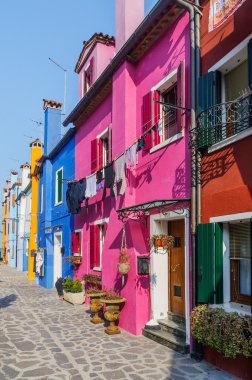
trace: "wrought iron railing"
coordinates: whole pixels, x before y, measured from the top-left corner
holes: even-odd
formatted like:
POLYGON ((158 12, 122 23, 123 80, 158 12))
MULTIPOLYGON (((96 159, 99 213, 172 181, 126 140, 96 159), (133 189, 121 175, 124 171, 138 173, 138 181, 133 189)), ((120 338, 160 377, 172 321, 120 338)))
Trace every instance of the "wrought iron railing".
POLYGON ((195 132, 192 131, 191 139, 191 143, 196 143, 198 148, 202 148, 210 146, 226 139, 251 127, 252 127, 252 92, 248 92, 236 100, 216 105, 205 110, 198 115, 197 122, 197 126, 195 132))

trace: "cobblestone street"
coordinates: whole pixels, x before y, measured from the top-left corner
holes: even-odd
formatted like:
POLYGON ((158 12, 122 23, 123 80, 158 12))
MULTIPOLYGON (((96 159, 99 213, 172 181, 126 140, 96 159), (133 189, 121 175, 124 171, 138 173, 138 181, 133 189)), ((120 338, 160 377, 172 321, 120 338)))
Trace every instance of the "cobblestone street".
POLYGON ((108 336, 104 334, 104 325, 92 325, 89 321, 90 317, 86 306, 73 306, 64 301, 59 300, 55 290, 50 291, 29 282, 25 274, 0 264, 0 319, 1 323, 0 336, 0 380, 9 379, 70 379, 74 380, 89 379, 97 380, 124 379, 141 380, 145 379, 155 380, 170 379, 174 380, 191 379, 231 379, 231 377, 204 362, 198 363, 190 359, 190 357, 181 355, 146 338, 133 336, 125 332, 116 336, 108 336))

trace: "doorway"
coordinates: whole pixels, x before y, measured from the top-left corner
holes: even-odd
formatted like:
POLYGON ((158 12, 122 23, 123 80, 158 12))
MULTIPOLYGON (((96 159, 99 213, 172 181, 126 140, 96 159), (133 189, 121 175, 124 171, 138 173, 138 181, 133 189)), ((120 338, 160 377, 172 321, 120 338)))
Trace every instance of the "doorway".
POLYGON ((174 236, 175 240, 174 246, 168 253, 168 299, 169 311, 180 315, 185 316, 185 232, 184 219, 168 222, 168 234, 174 236))
POLYGON ((54 265, 54 285, 58 278, 62 277, 62 256, 61 252, 62 242, 62 232, 58 232, 54 234, 54 261, 53 259, 54 265))

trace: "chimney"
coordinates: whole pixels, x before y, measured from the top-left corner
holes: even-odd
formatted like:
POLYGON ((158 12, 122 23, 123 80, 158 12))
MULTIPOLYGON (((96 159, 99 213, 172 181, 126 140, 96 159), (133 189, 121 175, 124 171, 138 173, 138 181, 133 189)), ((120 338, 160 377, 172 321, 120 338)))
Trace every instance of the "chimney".
POLYGON ((124 44, 137 28, 144 18, 144 0, 115 0, 116 14, 116 54, 124 44))
POLYGON ((38 139, 37 139, 30 144, 31 152, 31 164, 30 166, 31 174, 33 173, 36 165, 36 161, 40 158, 42 154, 43 146, 42 142, 38 139))
POLYGON ((43 99, 44 104, 43 107, 44 112, 45 110, 44 133, 44 154, 46 155, 50 153, 60 140, 61 138, 61 111, 62 103, 55 101, 47 99, 43 99))
POLYGON ((29 177, 30 171, 30 166, 26 161, 26 163, 20 166, 20 167, 22 170, 22 191, 27 187, 30 181, 29 177))

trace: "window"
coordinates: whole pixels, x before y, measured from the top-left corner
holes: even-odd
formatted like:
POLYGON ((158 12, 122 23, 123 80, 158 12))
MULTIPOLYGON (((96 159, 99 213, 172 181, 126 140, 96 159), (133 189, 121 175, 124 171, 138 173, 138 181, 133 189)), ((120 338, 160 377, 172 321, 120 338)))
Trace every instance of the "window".
POLYGON ((92 57, 89 64, 89 66, 85 69, 84 74, 84 94, 89 90, 93 83, 93 74, 94 60, 92 57))
POLYGON ((72 254, 77 254, 81 255, 82 254, 81 249, 81 231, 76 231, 72 233, 72 249, 71 247, 72 254))
MULTIPOLYGON (((176 108, 169 108, 168 110, 163 107, 162 108, 162 130, 160 131, 161 141, 164 141, 177 134, 178 132, 178 119, 177 115, 178 111, 176 108)), ((173 105, 177 106, 177 84, 173 86, 165 92, 161 94, 161 98, 162 102, 173 105)))
POLYGON ((55 185, 55 205, 62 203, 63 195, 63 168, 60 168, 57 172, 56 170, 55 185))
POLYGON ((236 222, 234 223, 230 223, 229 228, 230 252, 230 268, 231 290, 231 301, 244 304, 251 304, 251 238, 250 222, 236 222))
POLYGON ((102 254, 105 238, 107 228, 107 224, 108 223, 105 222, 101 223, 90 226, 90 268, 97 270, 101 270, 102 264, 102 254))
POLYGON ((43 213, 43 209, 44 195, 44 188, 42 183, 41 188, 41 192, 40 207, 40 213, 43 213))
POLYGON ((96 140, 91 141, 91 173, 95 173, 96 171, 105 167, 112 159, 112 125, 109 125, 104 132, 97 136, 96 140))
POLYGON ((12 223, 12 233, 15 233, 15 221, 13 218, 12 223))

